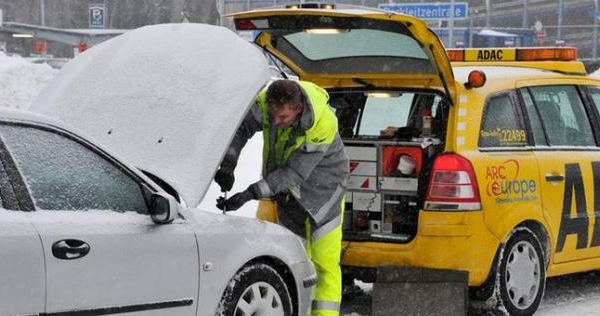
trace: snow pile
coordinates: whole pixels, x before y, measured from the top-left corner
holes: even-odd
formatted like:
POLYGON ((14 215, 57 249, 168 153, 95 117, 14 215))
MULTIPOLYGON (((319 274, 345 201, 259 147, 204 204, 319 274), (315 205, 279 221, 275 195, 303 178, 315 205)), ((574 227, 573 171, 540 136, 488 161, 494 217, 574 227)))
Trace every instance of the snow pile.
POLYGON ((590 74, 590 76, 596 79, 600 79, 600 69, 597 70, 590 74))
POLYGON ((21 109, 28 109, 34 99, 45 86, 54 76, 57 71, 46 64, 35 64, 31 63, 19 56, 8 56, 0 51, 0 106, 21 109))

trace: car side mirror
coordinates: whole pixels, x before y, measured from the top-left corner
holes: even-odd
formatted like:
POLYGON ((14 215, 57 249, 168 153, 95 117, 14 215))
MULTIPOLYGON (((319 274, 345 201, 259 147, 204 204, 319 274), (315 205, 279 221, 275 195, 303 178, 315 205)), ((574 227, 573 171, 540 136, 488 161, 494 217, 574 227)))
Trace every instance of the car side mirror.
POLYGON ((158 224, 164 224, 169 223, 174 220, 177 216, 180 206, 176 199, 172 196, 166 193, 156 192, 151 195, 150 199, 149 212, 153 221, 158 224))

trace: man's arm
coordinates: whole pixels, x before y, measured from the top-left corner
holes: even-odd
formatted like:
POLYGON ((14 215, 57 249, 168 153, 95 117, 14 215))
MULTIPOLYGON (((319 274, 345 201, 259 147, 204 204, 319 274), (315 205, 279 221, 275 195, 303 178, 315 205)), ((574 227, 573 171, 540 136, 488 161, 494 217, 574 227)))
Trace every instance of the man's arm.
POLYGON ((243 120, 236 132, 228 150, 221 165, 226 164, 235 168, 241 151, 251 137, 257 132, 262 130, 262 113, 258 105, 254 104, 243 120))
POLYGON ((228 150, 220 166, 215 175, 214 180, 220 187, 222 192, 226 192, 232 189, 235 180, 234 171, 241 151, 247 142, 249 138, 253 136, 256 132, 262 129, 261 123, 262 119, 262 113, 256 104, 252 106, 252 107, 242 122, 242 123, 236 132, 228 150))
POLYGON ((329 147, 333 144, 321 144, 317 145, 305 143, 291 155, 286 166, 278 168, 272 172, 265 178, 256 183, 258 190, 257 194, 259 198, 270 197, 276 194, 290 189, 293 194, 295 189, 299 190, 300 185, 307 180, 315 168, 323 158, 329 147))

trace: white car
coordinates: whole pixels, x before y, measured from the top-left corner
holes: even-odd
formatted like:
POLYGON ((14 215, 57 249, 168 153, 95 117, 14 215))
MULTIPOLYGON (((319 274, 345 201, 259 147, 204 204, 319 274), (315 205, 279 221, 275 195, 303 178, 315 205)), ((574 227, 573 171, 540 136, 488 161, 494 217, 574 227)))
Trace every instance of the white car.
POLYGON ((205 193, 233 134, 256 94, 270 80, 267 62, 258 50, 226 29, 200 24, 150 26, 133 31, 90 49, 65 67, 32 108, 50 115, 0 109, 0 315, 187 315, 307 315, 316 274, 299 238, 280 226, 252 219, 212 213, 186 207, 197 205, 205 193), (219 72, 208 72, 210 66, 223 66, 219 72))

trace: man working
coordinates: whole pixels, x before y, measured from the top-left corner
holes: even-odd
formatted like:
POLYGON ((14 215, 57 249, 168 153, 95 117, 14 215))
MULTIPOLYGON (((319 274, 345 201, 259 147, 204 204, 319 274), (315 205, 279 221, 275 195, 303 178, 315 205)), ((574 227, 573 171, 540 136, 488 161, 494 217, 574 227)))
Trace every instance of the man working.
POLYGON ((229 211, 236 210, 250 199, 271 198, 278 202, 278 222, 306 240, 307 253, 316 267, 318 279, 311 315, 316 316, 339 316, 341 297, 341 272, 339 264, 341 250, 343 198, 349 172, 348 161, 338 130, 337 118, 328 105, 328 95, 325 90, 310 82, 283 80, 277 80, 257 96, 256 102, 238 129, 230 147, 215 177, 223 192, 231 190, 234 180, 233 173, 242 148, 255 132, 262 130, 264 139, 263 156, 263 179, 251 185, 244 191, 236 194, 226 200, 222 198, 217 201, 217 207, 229 211))

